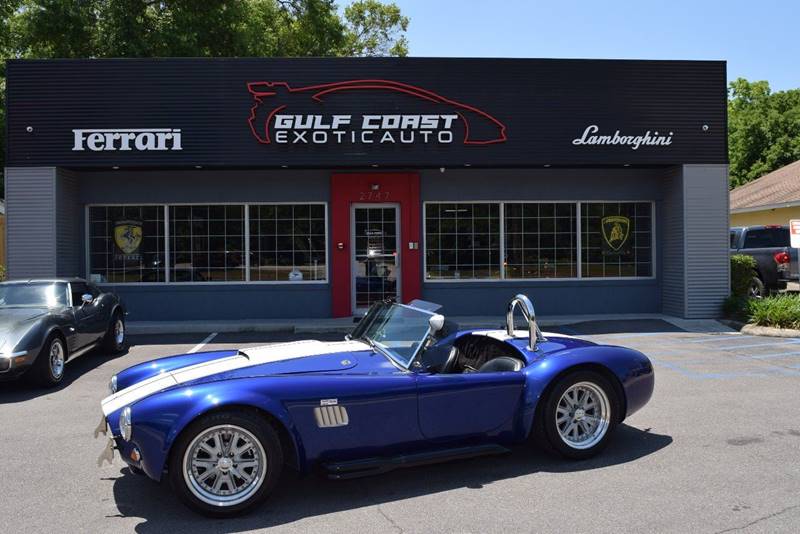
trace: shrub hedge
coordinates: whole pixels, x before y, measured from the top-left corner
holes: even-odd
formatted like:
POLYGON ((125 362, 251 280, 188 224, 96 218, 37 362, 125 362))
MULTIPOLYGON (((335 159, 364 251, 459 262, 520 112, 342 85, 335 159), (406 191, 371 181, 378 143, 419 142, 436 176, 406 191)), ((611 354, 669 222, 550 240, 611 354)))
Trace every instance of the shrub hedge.
POLYGON ((751 256, 740 254, 730 256, 731 284, 732 295, 738 297, 744 297, 748 296, 749 287, 757 265, 756 260, 751 256))

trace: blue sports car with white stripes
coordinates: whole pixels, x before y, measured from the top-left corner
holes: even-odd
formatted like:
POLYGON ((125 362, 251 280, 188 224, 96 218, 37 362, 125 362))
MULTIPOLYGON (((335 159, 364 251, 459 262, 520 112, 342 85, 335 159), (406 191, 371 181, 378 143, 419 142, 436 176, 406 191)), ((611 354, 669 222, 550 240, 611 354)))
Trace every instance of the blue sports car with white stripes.
POLYGON ((522 294, 509 301, 504 330, 460 330, 437 312, 440 306, 422 301, 375 304, 342 342, 299 341, 245 349, 188 354, 158 359, 128 368, 111 378, 111 395, 102 401, 103 418, 95 433, 110 433, 108 444, 98 462, 112 459, 116 451, 133 471, 157 481, 167 480, 186 504, 205 515, 228 516, 242 513, 266 499, 287 467, 304 472, 319 471, 334 479, 375 474, 402 467, 503 452, 511 445, 531 439, 543 448, 566 459, 577 460, 594 456, 606 445, 616 425, 649 402, 654 386, 653 366, 646 356, 628 348, 596 344, 570 336, 542 333, 537 327, 533 304, 522 294), (527 321, 527 329, 515 330, 514 311, 519 307, 527 321))

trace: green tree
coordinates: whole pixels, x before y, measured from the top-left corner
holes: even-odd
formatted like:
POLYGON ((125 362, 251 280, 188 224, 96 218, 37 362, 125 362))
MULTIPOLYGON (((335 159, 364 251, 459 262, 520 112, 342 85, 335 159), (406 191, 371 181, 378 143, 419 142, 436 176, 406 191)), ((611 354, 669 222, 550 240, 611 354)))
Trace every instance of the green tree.
POLYGON ((405 35, 409 21, 394 3, 384 3, 378 0, 355 0, 341 12, 333 0, 6 0, 0 0, 0 191, 5 155, 5 126, 4 107, 5 62, 8 58, 170 57, 261 57, 284 56, 406 56, 408 51, 405 35))
POLYGON ((730 83, 728 105, 730 180, 731 188, 744 184, 776 169, 800 159, 800 89, 772 92, 767 81, 750 82, 740 78, 730 83))

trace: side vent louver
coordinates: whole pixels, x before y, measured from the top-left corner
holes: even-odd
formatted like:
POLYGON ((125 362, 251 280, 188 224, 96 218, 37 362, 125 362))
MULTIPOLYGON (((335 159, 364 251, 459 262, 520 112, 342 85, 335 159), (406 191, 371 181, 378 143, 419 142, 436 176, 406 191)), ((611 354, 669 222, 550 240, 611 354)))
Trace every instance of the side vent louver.
POLYGON ((349 420, 347 411, 345 407, 337 405, 330 406, 322 406, 314 408, 314 414, 318 427, 323 428, 336 427, 348 425, 349 420))

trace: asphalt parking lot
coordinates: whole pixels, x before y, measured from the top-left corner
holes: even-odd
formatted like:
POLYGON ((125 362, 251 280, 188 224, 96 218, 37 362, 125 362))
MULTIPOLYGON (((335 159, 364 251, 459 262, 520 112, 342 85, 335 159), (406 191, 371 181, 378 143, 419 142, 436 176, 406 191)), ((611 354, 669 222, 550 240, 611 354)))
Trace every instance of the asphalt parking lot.
MULTIPOLYGON (((622 323, 585 323, 562 328, 563 332, 640 349, 652 358, 657 372, 656 391, 650 404, 619 427, 607 450, 595 460, 573 463, 555 460, 534 449, 520 446, 510 454, 397 471, 376 477, 345 481, 287 475, 269 502, 246 517, 212 521, 186 510, 166 487, 129 473, 120 460, 99 469, 95 462, 105 443, 92 438, 109 377, 126 366, 160 356, 196 350, 249 346, 299 337, 291 334, 219 334, 199 348, 209 334, 142 336, 132 338, 129 353, 113 358, 89 354, 67 365, 66 383, 55 391, 31 390, 23 383, 0 383, 0 532, 242 532, 269 529, 284 532, 710 532, 796 532, 800 519, 800 339, 754 337, 730 333, 709 334, 683 331, 666 322, 645 320, 622 323)), ((340 339, 340 334, 324 334, 317 339, 340 339)))

